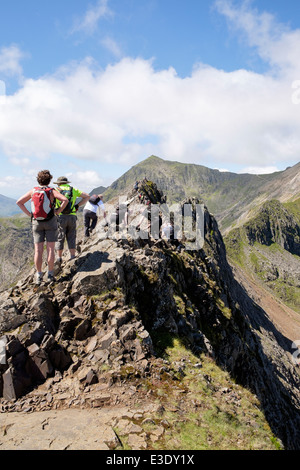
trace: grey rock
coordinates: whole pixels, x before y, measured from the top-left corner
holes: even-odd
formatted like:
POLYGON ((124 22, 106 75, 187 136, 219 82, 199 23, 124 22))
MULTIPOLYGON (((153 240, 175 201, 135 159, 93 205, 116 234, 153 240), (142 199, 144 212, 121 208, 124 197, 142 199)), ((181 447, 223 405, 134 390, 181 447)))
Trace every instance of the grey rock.
POLYGON ((74 338, 77 340, 81 341, 87 338, 88 332, 90 331, 91 327, 90 321, 87 319, 82 320, 79 324, 75 329, 74 334, 74 338))
POLYGON ((101 348, 102 349, 108 349, 114 340, 115 341, 117 338, 116 331, 117 330, 113 329, 109 331, 99 339, 99 345, 101 348))

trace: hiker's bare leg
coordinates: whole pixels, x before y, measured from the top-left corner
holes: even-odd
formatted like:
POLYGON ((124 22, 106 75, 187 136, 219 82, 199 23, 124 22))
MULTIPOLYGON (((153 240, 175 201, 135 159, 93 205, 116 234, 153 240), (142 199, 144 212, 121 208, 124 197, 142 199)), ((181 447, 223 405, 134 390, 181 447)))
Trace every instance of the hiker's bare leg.
POLYGON ((47 257, 48 267, 48 271, 53 271, 54 267, 55 253, 55 242, 48 242, 47 245, 47 257))
POLYGON ((40 242, 42 243, 35 243, 35 247, 34 260, 35 266, 38 273, 42 272, 43 253, 44 243, 45 242, 40 242))
MULTIPOLYGON (((76 249, 70 249, 69 252, 70 252, 70 256, 73 257, 76 255, 76 249)), ((63 252, 63 250, 57 250, 57 252, 58 258, 62 258, 63 252)))

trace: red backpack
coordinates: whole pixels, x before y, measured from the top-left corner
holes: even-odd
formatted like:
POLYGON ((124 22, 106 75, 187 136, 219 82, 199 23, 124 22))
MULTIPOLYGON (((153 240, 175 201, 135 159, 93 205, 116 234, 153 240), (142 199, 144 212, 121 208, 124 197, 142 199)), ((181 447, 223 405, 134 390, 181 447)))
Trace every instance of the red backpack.
POLYGON ((51 194, 54 189, 47 187, 35 187, 31 199, 31 208, 32 216, 35 220, 42 221, 48 220, 52 218, 54 214, 54 198, 52 203, 51 200, 51 194))

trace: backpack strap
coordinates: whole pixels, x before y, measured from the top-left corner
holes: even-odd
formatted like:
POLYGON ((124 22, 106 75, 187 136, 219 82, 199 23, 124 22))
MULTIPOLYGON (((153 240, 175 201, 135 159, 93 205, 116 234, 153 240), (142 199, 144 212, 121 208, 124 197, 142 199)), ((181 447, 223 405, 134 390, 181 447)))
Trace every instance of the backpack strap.
POLYGON ((73 188, 74 187, 70 186, 71 195, 70 196, 70 200, 69 198, 71 206, 71 210, 73 210, 75 203, 75 201, 73 201, 73 188))

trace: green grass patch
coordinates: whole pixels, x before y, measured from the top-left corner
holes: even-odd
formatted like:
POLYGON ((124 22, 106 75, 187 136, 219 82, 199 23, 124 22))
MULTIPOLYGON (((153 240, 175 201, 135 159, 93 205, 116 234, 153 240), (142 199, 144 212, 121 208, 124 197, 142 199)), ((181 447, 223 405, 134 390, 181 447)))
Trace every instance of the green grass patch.
POLYGON ((161 412, 151 415, 151 422, 143 423, 144 419, 135 421, 148 436, 148 448, 158 450, 276 450, 281 448, 281 444, 271 430, 260 407, 257 397, 248 390, 235 383, 227 372, 218 367, 212 358, 203 355, 197 357, 179 338, 166 334, 157 339, 156 344, 160 343, 164 361, 159 374, 140 383, 164 410, 163 415, 161 412), (164 426, 165 430, 158 440, 151 440, 152 434, 158 426, 164 426), (184 372, 178 374, 178 364, 184 372))

